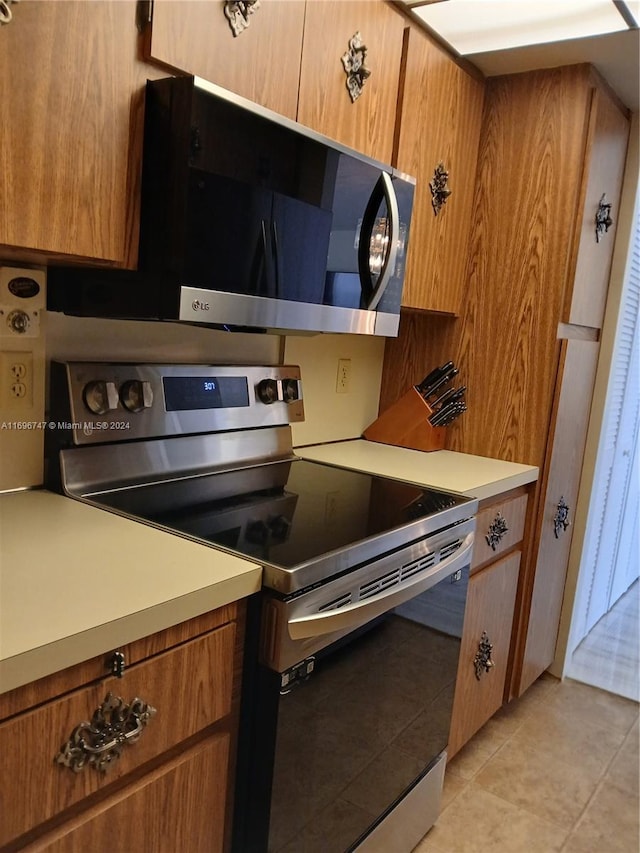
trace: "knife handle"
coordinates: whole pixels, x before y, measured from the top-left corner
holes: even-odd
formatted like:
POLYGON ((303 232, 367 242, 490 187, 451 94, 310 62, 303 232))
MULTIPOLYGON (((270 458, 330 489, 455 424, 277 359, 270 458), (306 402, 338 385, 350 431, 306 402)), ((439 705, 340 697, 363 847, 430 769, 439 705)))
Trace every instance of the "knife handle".
POLYGON ((452 361, 449 361, 442 366, 434 369, 426 376, 423 379, 416 387, 416 388, 421 394, 432 384, 438 379, 449 371, 454 365, 452 361))

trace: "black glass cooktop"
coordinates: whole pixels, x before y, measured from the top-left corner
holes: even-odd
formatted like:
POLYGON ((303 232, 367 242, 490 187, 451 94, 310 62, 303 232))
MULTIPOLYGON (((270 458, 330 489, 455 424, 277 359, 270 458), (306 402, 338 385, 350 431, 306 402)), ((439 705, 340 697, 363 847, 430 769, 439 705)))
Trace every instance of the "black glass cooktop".
POLYGON ((256 466, 242 470, 170 481, 92 496, 98 503, 224 547, 256 560, 289 569, 314 560, 327 553, 341 549, 468 502, 465 497, 319 463, 299 459, 256 466))

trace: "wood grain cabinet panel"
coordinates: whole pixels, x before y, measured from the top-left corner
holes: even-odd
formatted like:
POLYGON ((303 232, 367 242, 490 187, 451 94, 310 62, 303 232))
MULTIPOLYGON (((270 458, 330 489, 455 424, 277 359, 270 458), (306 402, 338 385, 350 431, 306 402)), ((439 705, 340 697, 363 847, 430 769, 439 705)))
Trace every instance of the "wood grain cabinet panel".
POLYGON ((573 287, 567 288, 564 318, 567 323, 598 328, 602 326, 608 288, 629 133, 629 121, 617 103, 600 88, 595 88, 593 92, 587 148, 581 213, 577 220, 577 236, 578 248, 573 287), (611 205, 610 214, 612 224, 597 237, 595 223, 600 200, 611 205))
POLYGON ((313 0, 306 3, 306 12, 297 119, 300 123, 385 163, 391 163, 405 19, 388 4, 379 0, 313 0), (346 77, 341 58, 349 48, 349 40, 359 31, 367 48, 366 64, 372 71, 358 100, 352 102, 346 86, 346 77))
POLYGON ((553 662, 572 536, 572 521, 576 505, 599 349, 598 342, 571 340, 563 342, 559 391, 548 470, 542 485, 544 498, 537 520, 537 533, 534 551, 537 555, 524 652, 517 692, 518 696, 553 662), (561 501, 568 506, 567 527, 555 525, 555 521, 560 519, 559 508, 561 501))
POLYGON ((0 778, 0 844, 6 843, 113 782, 230 713, 234 671, 236 624, 231 623, 157 656, 128 668, 122 678, 110 677, 13 718, 0 725, 0 751, 3 756, 3 772, 0 778), (113 763, 105 773, 87 765, 79 772, 55 762, 54 758, 79 724, 90 720, 109 692, 129 703, 136 697, 156 708, 156 712, 136 742, 124 747, 121 757, 113 763))
POLYGON ((474 543, 471 569, 472 573, 490 560, 494 560, 520 542, 523 538, 528 498, 526 493, 493 503, 479 512, 476 519, 476 535, 474 543), (491 532, 498 532, 499 539, 491 539, 491 532), (499 533, 504 527, 504 533, 499 533))
POLYGON ((219 0, 162 0, 154 3, 152 21, 145 34, 145 57, 184 72, 202 77, 250 100, 291 118, 296 119, 305 3, 286 0, 267 0, 250 17, 250 24, 238 37, 234 36, 224 12, 224 3, 219 0))
POLYGON ((78 0, 61 3, 32 1, 15 7, 11 24, 2 28, 0 38, 0 257, 38 260, 34 250, 52 258, 69 255, 135 267, 137 256, 137 227, 144 81, 155 71, 137 60, 136 3, 131 0, 115 3, 104 0, 88 3, 78 0))
POLYGON ((128 788, 111 796, 24 849, 25 853, 121 853, 128 851, 144 853, 222 853, 224 846, 224 816, 225 786, 229 757, 229 735, 220 734, 206 740, 137 781, 128 788))
POLYGON ((484 92, 484 82, 474 78, 455 63, 451 57, 424 33, 412 27, 408 32, 403 80, 397 156, 397 166, 417 179, 402 306, 458 314, 461 308, 471 221, 484 92), (440 163, 449 174, 447 187, 451 193, 437 215, 434 211, 430 186, 434 181, 434 172, 440 163))
POLYGON ((513 616, 521 553, 517 551, 488 566, 470 578, 450 733, 447 757, 451 758, 502 705, 507 668, 513 616), (474 663, 484 632, 492 646, 491 657, 493 664, 489 671, 482 671, 478 679, 474 663))
POLYGON ((574 228, 591 98, 589 67, 580 66, 488 79, 478 173, 473 230, 469 258, 466 308, 460 325, 457 358, 461 381, 467 385, 468 411, 450 428, 449 449, 542 467, 545 456, 560 346, 556 335, 564 298, 565 280, 574 228))

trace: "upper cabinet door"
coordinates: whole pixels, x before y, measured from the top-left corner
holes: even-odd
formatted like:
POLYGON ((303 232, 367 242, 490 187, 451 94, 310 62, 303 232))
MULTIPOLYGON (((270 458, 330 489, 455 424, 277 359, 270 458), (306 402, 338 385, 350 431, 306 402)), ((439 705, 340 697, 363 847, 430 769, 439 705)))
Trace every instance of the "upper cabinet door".
POLYGON ((145 51, 146 58, 201 77, 295 120, 296 116, 305 3, 285 0, 266 0, 248 17, 249 25, 236 37, 224 12, 224 3, 213 0, 162 0, 154 3, 151 26, 147 28, 145 51))
POLYGON ((14 7, 12 22, 0 30, 0 242, 23 260, 33 250, 50 257, 74 256, 134 266, 137 253, 137 200, 139 189, 139 158, 135 155, 141 143, 144 80, 155 72, 137 60, 136 2, 28 2, 14 7))
POLYGON ((595 88, 592 99, 582 191, 584 198, 581 217, 578 221, 576 240, 578 245, 575 276, 573 286, 567 290, 564 315, 568 323, 600 328, 603 322, 613 250, 629 133, 629 120, 611 96, 601 88, 595 88), (599 209, 603 218, 610 217, 611 224, 596 231, 596 219, 599 209))
POLYGON ((407 307, 457 314, 461 306, 463 280, 467 259, 484 92, 484 84, 467 73, 424 33, 412 28, 409 33, 406 58, 397 162, 398 167, 417 178, 403 305, 407 307), (439 179, 434 174, 440 165, 447 174, 445 189, 451 192, 436 214, 430 184, 436 186, 439 179))
POLYGON ((385 163, 391 163, 405 19, 389 5, 378 0, 312 0, 306 7, 298 112, 298 121, 344 144, 385 163), (371 71, 359 96, 353 103, 347 87, 347 78, 341 57, 350 50, 350 42, 356 33, 360 33, 361 40, 366 48, 365 66, 371 71))

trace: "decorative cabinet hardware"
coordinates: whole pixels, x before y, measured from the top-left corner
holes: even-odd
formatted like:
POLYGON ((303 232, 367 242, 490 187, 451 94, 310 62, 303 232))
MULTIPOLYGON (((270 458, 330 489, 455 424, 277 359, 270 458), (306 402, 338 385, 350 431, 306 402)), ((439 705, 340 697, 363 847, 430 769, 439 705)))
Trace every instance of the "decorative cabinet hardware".
POLYGON ((558 539, 560 532, 565 532, 571 522, 568 519, 570 509, 565 502, 564 498, 562 495, 557 506, 554 518, 554 534, 556 539, 558 539))
POLYGON ((600 242, 600 235, 607 232, 613 223, 613 221, 610 214, 612 205, 611 203, 605 203, 605 199, 606 193, 603 193, 598 204, 595 219, 595 225, 596 241, 600 242))
POLYGON ((440 162, 435 169, 432 180, 429 184, 432 197, 432 206, 436 217, 451 194, 448 184, 449 173, 445 168, 444 163, 440 162))
POLYGON ((20 2, 20 0, 0 0, 0 25, 7 24, 11 22, 13 16, 12 15, 11 4, 20 2))
POLYGON ((496 550, 497 546, 505 535, 509 530, 506 521, 500 512, 498 512, 495 518, 491 523, 485 538, 487 543, 494 552, 496 550))
POLYGON ((56 762, 71 768, 75 772, 80 772, 87 764, 102 772, 106 772, 112 762, 119 758, 125 745, 133 743, 137 740, 152 716, 156 713, 156 709, 136 697, 127 705, 123 699, 108 693, 103 703, 94 713, 90 722, 82 722, 75 728, 70 737, 55 757, 56 762))
POLYGON ((371 74, 371 70, 366 65, 366 59, 367 49, 362 40, 361 34, 358 30, 349 41, 349 49, 341 58, 344 69, 347 76, 346 85, 352 102, 355 102, 361 94, 366 81, 371 74))
POLYGON ((260 8, 260 0, 227 0, 224 4, 224 13, 228 21, 235 38, 242 33, 250 24, 250 16, 260 8))
POLYGON ((475 676, 479 681, 483 672, 488 673, 494 666, 494 662, 491 657, 493 646, 490 642, 486 631, 483 631, 474 660, 475 676))
POLYGON ((125 670, 126 663, 124 653, 117 651, 115 651, 109 660, 109 666, 110 672, 118 678, 122 678, 125 670))

